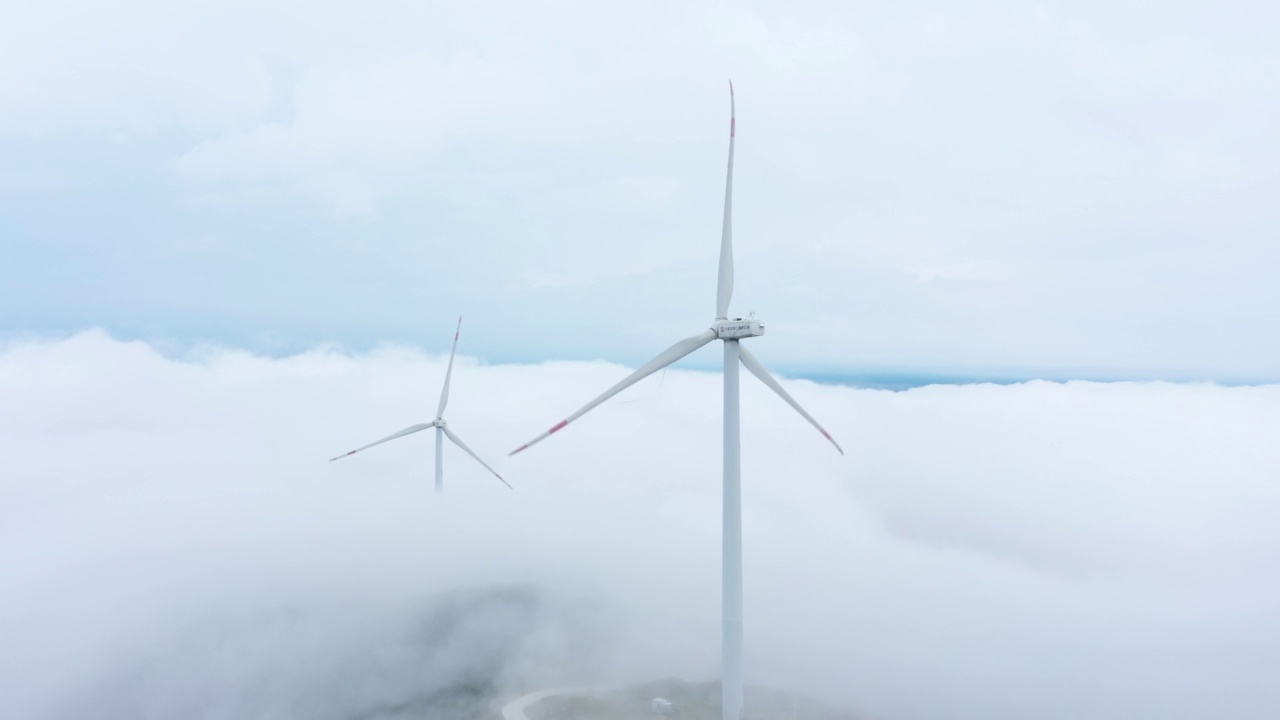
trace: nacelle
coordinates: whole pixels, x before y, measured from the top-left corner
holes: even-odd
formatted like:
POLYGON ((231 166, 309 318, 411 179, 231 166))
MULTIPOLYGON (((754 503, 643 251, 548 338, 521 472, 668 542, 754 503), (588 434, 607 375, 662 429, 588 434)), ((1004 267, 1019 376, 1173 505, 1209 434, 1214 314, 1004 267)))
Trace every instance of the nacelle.
POLYGON ((717 337, 722 340, 739 339, 761 336, 765 331, 764 324, 754 320, 744 320, 739 317, 732 320, 718 320, 713 328, 717 333, 717 337))

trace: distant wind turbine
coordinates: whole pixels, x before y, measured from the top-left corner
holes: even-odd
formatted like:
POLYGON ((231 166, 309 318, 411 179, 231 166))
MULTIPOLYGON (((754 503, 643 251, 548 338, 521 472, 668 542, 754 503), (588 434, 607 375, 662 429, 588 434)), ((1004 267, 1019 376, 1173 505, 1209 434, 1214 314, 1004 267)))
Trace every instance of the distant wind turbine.
POLYGON ((459 317, 458 324, 435 420, 429 423, 413 425, 394 434, 330 460, 335 461, 383 443, 408 435, 432 428, 436 429, 435 488, 438 494, 443 491, 443 438, 446 437, 483 466, 509 488, 512 488, 501 476, 482 460, 453 432, 449 429, 443 415, 448 399, 453 363, 460 331, 461 317, 459 317))
POLYGON ((731 209, 734 145, 736 133, 733 88, 731 82, 731 119, 729 153, 718 281, 716 317, 711 328, 675 344, 579 410, 511 453, 515 454, 548 437, 634 383, 674 363, 716 339, 724 341, 724 410, 722 559, 722 720, 741 720, 743 704, 742 647, 742 548, 741 525, 739 388, 739 362, 816 428, 843 456, 843 451, 827 431, 787 393, 756 358, 744 347, 740 347, 740 340, 764 335, 764 325, 753 319, 727 318, 734 278, 731 224, 731 209))

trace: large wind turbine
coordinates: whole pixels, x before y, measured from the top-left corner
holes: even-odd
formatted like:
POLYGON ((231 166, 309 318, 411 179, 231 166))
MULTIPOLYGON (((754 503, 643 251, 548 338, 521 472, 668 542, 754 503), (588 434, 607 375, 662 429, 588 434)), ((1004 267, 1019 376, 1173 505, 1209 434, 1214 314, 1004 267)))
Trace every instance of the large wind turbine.
POLYGON ((443 491, 443 438, 446 437, 483 466, 509 488, 511 487, 501 476, 482 460, 453 432, 449 429, 443 415, 448 399, 453 362, 460 333, 461 317, 459 317, 453 345, 435 420, 429 423, 414 425, 375 442, 331 459, 335 461, 383 443, 428 429, 435 428, 436 432, 435 479, 435 488, 438 494, 443 491))
POLYGON ((742 560, 739 421, 739 362, 816 428, 843 456, 843 451, 827 431, 792 398, 740 341, 764 334, 764 325, 753 319, 727 318, 734 278, 731 224, 731 209, 734 145, 737 127, 731 83, 731 126, 715 321, 710 328, 694 336, 678 342, 579 410, 511 453, 515 454, 548 437, 632 384, 668 366, 717 339, 724 341, 724 410, 722 560, 722 720, 741 720, 743 703, 742 646, 742 560))

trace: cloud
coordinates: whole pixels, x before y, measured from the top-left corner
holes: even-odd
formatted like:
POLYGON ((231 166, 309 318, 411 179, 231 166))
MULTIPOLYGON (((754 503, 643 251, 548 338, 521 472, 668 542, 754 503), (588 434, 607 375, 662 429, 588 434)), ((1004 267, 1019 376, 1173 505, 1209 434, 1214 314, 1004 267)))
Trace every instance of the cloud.
POLYGON ((83 689, 54 704, 56 717, 304 717, 309 718, 486 717, 496 689, 516 677, 526 682, 539 675, 536 663, 585 669, 609 637, 607 632, 591 633, 591 609, 563 604, 532 587, 514 586, 452 592, 426 602, 383 604, 373 607, 317 601, 220 614, 186 626, 167 626, 138 629, 152 644, 147 655, 116 654, 83 689))
MULTIPOLYGON (((620 376, 623 368, 601 363, 490 365, 460 357, 451 394, 450 426, 517 486, 511 493, 458 452, 446 452, 446 495, 431 492, 431 442, 415 436, 334 464, 324 459, 431 416, 445 359, 393 346, 357 356, 322 349, 274 360, 216 346, 174 356, 91 332, 62 340, 11 344, 0 356, 0 573, 7 587, 0 595, 0 688, 12 713, 28 717, 149 717, 350 716, 455 701, 445 690, 475 680, 512 692, 544 683, 636 681, 674 674, 700 680, 717 675, 719 582, 719 377, 677 370, 634 389, 525 455, 504 454, 620 376)), ((743 392, 748 677, 886 717, 1197 717, 1224 710, 1239 718, 1273 718, 1280 704, 1272 679, 1280 661, 1277 449, 1280 388, 1149 383, 934 386, 895 393, 791 382, 788 388, 851 452, 843 459, 784 405, 748 377, 743 392)))

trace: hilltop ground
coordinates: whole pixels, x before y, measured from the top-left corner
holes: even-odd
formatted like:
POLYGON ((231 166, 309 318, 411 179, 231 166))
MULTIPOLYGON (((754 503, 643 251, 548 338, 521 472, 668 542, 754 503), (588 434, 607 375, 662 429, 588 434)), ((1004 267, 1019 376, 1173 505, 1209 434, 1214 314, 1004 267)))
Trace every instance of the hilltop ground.
MULTIPOLYGON (((674 679, 668 679, 585 696, 556 696, 544 699, 529 707, 526 712, 530 720, 656 720, 662 717, 651 712, 651 700, 659 697, 672 701, 674 708, 673 720, 720 720, 720 682, 692 683, 674 679)), ((746 687, 744 720, 861 720, 861 716, 853 712, 830 707, 801 697, 763 688, 746 687)))

